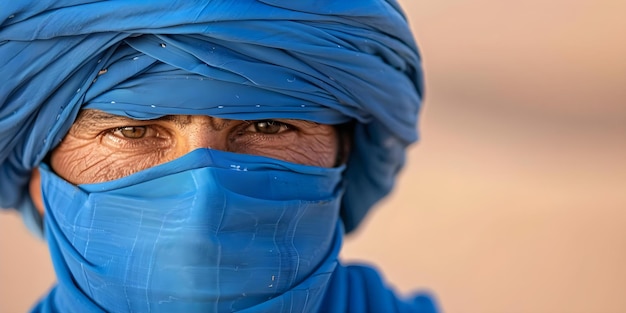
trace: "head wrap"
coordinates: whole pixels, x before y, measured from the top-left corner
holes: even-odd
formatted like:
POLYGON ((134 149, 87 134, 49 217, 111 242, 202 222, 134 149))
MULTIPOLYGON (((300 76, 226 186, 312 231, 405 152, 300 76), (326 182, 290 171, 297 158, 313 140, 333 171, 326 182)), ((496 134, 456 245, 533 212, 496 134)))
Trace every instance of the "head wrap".
POLYGON ((281 117, 299 118, 334 124, 353 119, 357 121, 353 146, 345 177, 347 188, 342 204, 341 215, 347 231, 354 229, 373 205, 391 190, 396 175, 404 163, 406 146, 417 139, 416 126, 422 91, 422 73, 416 45, 400 8, 394 0, 336 1, 309 0, 305 1, 267 0, 210 1, 206 2, 158 0, 145 1, 21 0, 3 3, 0 13, 0 208, 16 208, 27 214, 33 211, 26 187, 32 171, 61 140, 69 129, 81 107, 100 108, 137 118, 150 118, 166 114, 208 114, 226 118, 281 117), (134 81, 141 80, 148 84, 159 79, 172 83, 167 90, 134 88, 134 81), (186 100, 176 96, 190 92, 195 96, 186 100), (146 108, 155 108, 154 113, 147 113, 146 108), (195 102, 203 96, 207 101, 195 102))

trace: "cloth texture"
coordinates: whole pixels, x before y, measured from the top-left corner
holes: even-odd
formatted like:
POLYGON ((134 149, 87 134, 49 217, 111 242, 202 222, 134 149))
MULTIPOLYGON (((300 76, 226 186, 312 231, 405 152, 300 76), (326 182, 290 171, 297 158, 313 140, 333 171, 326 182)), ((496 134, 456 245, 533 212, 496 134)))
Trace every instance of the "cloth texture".
POLYGON ((47 312, 318 312, 335 268, 343 234, 338 214, 343 187, 341 180, 342 167, 323 168, 294 164, 264 157, 232 153, 208 149, 199 149, 175 160, 111 182, 75 186, 54 174, 45 164, 41 166, 43 200, 46 208, 45 217, 46 234, 58 282, 55 290, 46 297, 37 310, 47 312))
POLYGON ((416 140, 423 85, 419 52, 399 5, 393 0, 334 1, 322 0, 105 1, 73 0, 20 0, 3 2, 0 17, 0 208, 20 210, 27 222, 44 229, 59 282, 34 310, 38 312, 215 311, 282 312, 435 312, 434 304, 426 294, 407 301, 396 298, 373 269, 341 266, 336 259, 345 233, 353 231, 375 203, 388 194, 405 160, 405 148, 416 140), (267 158, 200 149, 181 158, 114 181, 98 184, 73 186, 55 175, 43 161, 65 136, 81 109, 95 109, 137 119, 151 119, 170 114, 194 114, 245 120, 277 118, 302 119, 327 124, 356 123, 350 157, 345 167, 326 169, 289 163, 267 158), (40 165, 46 216, 43 224, 28 195, 27 187, 32 170, 40 165))
POLYGON ((339 123, 348 119, 357 120, 352 154, 345 173, 346 193, 342 201, 341 218, 348 232, 356 228, 371 207, 391 190, 397 173, 404 163, 406 146, 417 139, 417 120, 422 94, 422 73, 418 51, 399 6, 395 1, 370 0, 354 3, 349 1, 221 0, 204 2, 159 0, 147 1, 21 0, 4 2, 0 11, 0 155, 0 207, 20 209, 26 218, 36 218, 26 188, 31 172, 62 139, 82 106, 101 107, 118 104, 125 115, 147 118, 157 115, 192 112, 232 118, 283 117, 306 119, 326 123, 339 123), (158 90, 135 89, 125 83, 146 71, 159 71, 181 71, 195 75, 194 83, 173 82, 169 88, 158 90), (193 92, 186 100, 174 88, 193 92))
POLYGON ((269 158, 199 148, 176 160, 109 182, 75 186, 54 174, 45 163, 41 165, 42 192, 46 210, 46 234, 58 282, 51 292, 38 303, 32 312, 381 312, 403 312, 436 313, 437 309, 430 295, 423 293, 408 299, 399 299, 385 285, 376 271, 366 266, 342 266, 337 262, 343 236, 343 227, 338 217, 341 196, 344 191, 341 175, 344 167, 324 168, 294 164, 269 158))

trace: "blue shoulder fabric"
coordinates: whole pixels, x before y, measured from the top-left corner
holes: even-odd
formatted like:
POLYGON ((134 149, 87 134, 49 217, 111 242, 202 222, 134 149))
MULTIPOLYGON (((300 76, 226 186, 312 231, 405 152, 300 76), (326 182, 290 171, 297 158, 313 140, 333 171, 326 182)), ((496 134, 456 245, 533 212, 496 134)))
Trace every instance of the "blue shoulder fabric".
POLYGON ((425 292, 419 293, 413 296, 402 299, 398 298, 384 283, 376 270, 370 267, 361 265, 340 266, 335 269, 331 283, 322 307, 319 312, 332 313, 357 312, 366 313, 377 313, 381 312, 400 313, 435 313, 439 312, 437 305, 432 295, 425 292))
MULTIPOLYGON (((345 178, 348 185, 341 212, 347 231, 354 230, 373 205, 391 190, 397 173, 405 162, 405 147, 417 139, 417 118, 421 102, 423 80, 419 54, 406 21, 397 3, 392 0, 343 1, 223 0, 206 2, 158 0, 149 1, 21 0, 4 2, 0 14, 0 150, 0 208, 16 208, 32 215, 32 206, 26 191, 31 172, 62 139, 72 124, 79 110, 91 100, 98 102, 109 96, 106 90, 91 90, 98 78, 117 50, 132 49, 138 58, 144 57, 205 78, 247 94, 264 94, 260 103, 237 103, 234 97, 199 108, 192 104, 170 114, 197 109, 205 113, 215 111, 216 107, 230 108, 235 117, 245 105, 270 115, 280 112, 292 112, 291 117, 338 123, 337 119, 323 117, 340 115, 357 121, 353 149, 345 178), (329 111, 338 113, 324 116, 329 111)), ((108 72, 109 83, 100 87, 112 89, 143 71, 140 66, 127 68, 135 73, 108 72)), ((155 98, 173 91, 165 90, 155 98)))

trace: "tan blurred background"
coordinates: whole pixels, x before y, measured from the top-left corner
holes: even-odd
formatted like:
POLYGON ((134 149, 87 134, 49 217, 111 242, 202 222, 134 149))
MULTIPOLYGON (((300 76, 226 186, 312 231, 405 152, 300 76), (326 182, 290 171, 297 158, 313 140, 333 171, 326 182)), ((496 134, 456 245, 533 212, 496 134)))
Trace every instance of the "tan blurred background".
MULTIPOLYGON (((596 0, 539 0, 517 1, 489 0, 404 0, 404 4, 422 51, 426 72, 427 96, 421 121, 422 141, 410 151, 408 164, 393 195, 378 207, 355 236, 347 240, 343 254, 345 260, 369 260, 382 269, 388 281, 404 294, 423 287, 436 293, 444 311, 466 313, 531 312, 535 313, 626 312, 626 139, 626 1, 596 0)), ((54 280, 45 245, 29 235, 15 215, 0 214, 0 312, 25 312, 54 280)))

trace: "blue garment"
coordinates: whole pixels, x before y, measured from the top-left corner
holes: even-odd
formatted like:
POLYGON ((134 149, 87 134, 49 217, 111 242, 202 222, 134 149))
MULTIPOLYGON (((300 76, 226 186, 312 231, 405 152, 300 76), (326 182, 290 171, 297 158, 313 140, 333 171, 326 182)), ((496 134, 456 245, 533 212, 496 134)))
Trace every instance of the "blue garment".
MULTIPOLYGON (((321 106, 357 120, 354 149, 346 172, 348 184, 340 214, 348 232, 354 229, 373 205, 391 190, 397 173, 404 163, 406 146, 417 139, 416 126, 422 91, 422 73, 419 56, 412 35, 397 3, 392 0, 347 1, 221 0, 208 2, 159 0, 147 1, 19 0, 3 3, 0 12, 0 134, 0 208, 19 208, 26 216, 33 210, 26 192, 30 173, 62 139, 82 106, 92 94, 105 90, 92 91, 92 81, 110 77, 105 89, 109 89, 145 69, 147 63, 157 60, 182 70, 200 75, 220 86, 231 84, 229 100, 224 94, 223 102, 210 101, 212 108, 237 106, 237 113, 247 104, 255 104, 244 111, 273 116, 279 111, 293 118, 323 120, 316 113, 321 106), (130 46, 137 51, 136 65, 116 70, 110 69, 102 78, 97 75, 112 63, 104 64, 121 45, 130 46), (238 100, 235 95, 264 95, 253 100, 238 100)), ((155 93, 155 99, 172 92, 155 93)))
POLYGON ((372 267, 361 265, 352 265, 346 267, 342 266, 338 266, 334 273, 325 299, 319 312, 330 313, 361 312, 375 313, 382 312, 413 313, 434 313, 439 312, 435 303, 430 294, 424 292, 418 293, 410 297, 404 299, 400 299, 389 289, 384 284, 378 273, 372 267))
POLYGON ((373 312, 437 312, 429 296, 422 295, 409 302, 399 300, 384 286, 376 271, 363 267, 340 267, 337 260, 343 235, 343 228, 338 218, 339 203, 344 189, 341 178, 343 167, 323 168, 294 164, 269 158, 204 149, 198 149, 176 160, 109 182, 75 186, 57 176, 44 163, 41 167, 42 190, 46 213, 45 225, 52 258, 59 282, 52 292, 35 308, 35 312, 373 312))
POLYGON ((45 300, 53 311, 70 312, 251 312, 315 312, 319 309, 331 276, 336 266, 342 235, 338 214, 342 192, 341 175, 343 168, 323 168, 294 164, 268 158, 206 149, 198 149, 178 159, 120 179, 103 183, 74 186, 54 174, 44 164, 41 168, 43 197, 46 209, 45 222, 50 250, 59 282, 55 292, 45 300))
MULTIPOLYGON (((355 229, 372 206, 391 190, 397 173, 404 164, 406 146, 417 140, 417 120, 422 94, 422 73, 418 52, 401 10, 393 0, 337 1, 238 0, 190 1, 153 0, 149 1, 20 0, 3 3, 0 15, 0 208, 18 208, 26 217, 38 219, 26 189, 32 169, 41 165, 47 214, 45 231, 60 282, 36 309, 45 312, 64 311, 95 312, 102 309, 118 311, 180 308, 188 312, 198 308, 195 303, 186 308, 178 296, 194 297, 195 291, 208 291, 199 298, 214 304, 214 310, 247 308, 256 312, 270 311, 375 312, 403 311, 432 312, 434 308, 426 296, 411 302, 400 301, 386 288, 376 273, 361 267, 343 267, 335 260, 344 232, 355 229), (214 252, 230 245, 188 243, 198 237, 200 241, 232 235, 233 249, 247 243, 253 252, 247 258, 258 258, 260 249, 276 245, 282 253, 269 252, 243 273, 205 261, 190 267, 191 272, 212 266, 215 272, 197 277, 250 275, 250 285, 222 284, 194 289, 174 274, 198 256, 154 260, 156 265, 174 264, 176 272, 163 272, 162 280, 152 278, 151 258, 133 249, 163 243, 159 234, 149 232, 143 245, 128 245, 131 234, 118 235, 115 231, 143 231, 143 218, 112 214, 101 220, 95 216, 117 208, 113 204, 101 212, 98 203, 124 189, 141 193, 150 182, 173 177, 201 177, 206 184, 216 175, 252 175, 210 163, 192 169, 187 162, 196 154, 107 183, 72 187, 47 170, 42 161, 59 144, 82 108, 93 108, 138 119, 150 119, 169 114, 198 114, 237 119, 294 118, 329 124, 357 121, 351 155, 345 169, 318 169, 321 177, 311 178, 310 168, 246 156, 237 165, 253 166, 260 163, 269 166, 258 170, 266 174, 280 172, 276 177, 307 176, 305 186, 318 185, 331 201, 319 201, 322 197, 305 198, 311 191, 305 188, 290 212, 284 226, 274 234, 246 228, 251 220, 266 216, 260 208, 277 208, 296 199, 278 199, 271 205, 249 205, 250 210, 241 210, 241 206, 227 207, 236 218, 221 226, 232 225, 233 235, 221 228, 220 236, 208 238, 182 232, 169 245, 178 254, 203 252, 189 247, 212 246, 214 252), (171 296, 171 292, 151 293, 145 302, 139 301, 141 291, 180 286, 182 293, 164 301, 158 294, 171 296), (315 201, 329 213, 325 221, 315 220, 316 214, 306 217, 307 207, 315 201), (310 234, 289 237, 290 222, 310 220, 314 221, 290 229, 310 234), (280 280, 280 288, 268 291, 272 278, 280 280), (268 239, 293 238, 293 246, 287 241, 269 243, 268 239), (117 259, 107 255, 114 252, 127 253, 117 259), (318 183, 325 177, 334 182, 327 185, 318 183), (224 292, 228 299, 213 301, 224 292), (119 226, 124 221, 141 225, 119 226), (248 233, 255 240, 240 239, 248 233), (84 217, 81 212, 95 213, 84 217)), ((205 215, 218 209, 193 211, 194 206, 187 206, 195 220, 216 220, 205 215)), ((159 207, 152 202, 145 209, 123 213, 135 214, 159 207)), ((212 226, 203 224, 193 229, 206 232, 212 226)), ((280 224, 270 209, 267 220, 280 224)), ((263 196, 271 183, 255 190, 263 196)), ((177 207, 171 201, 164 210, 177 207)), ((215 256, 207 251, 203 257, 215 256)))

